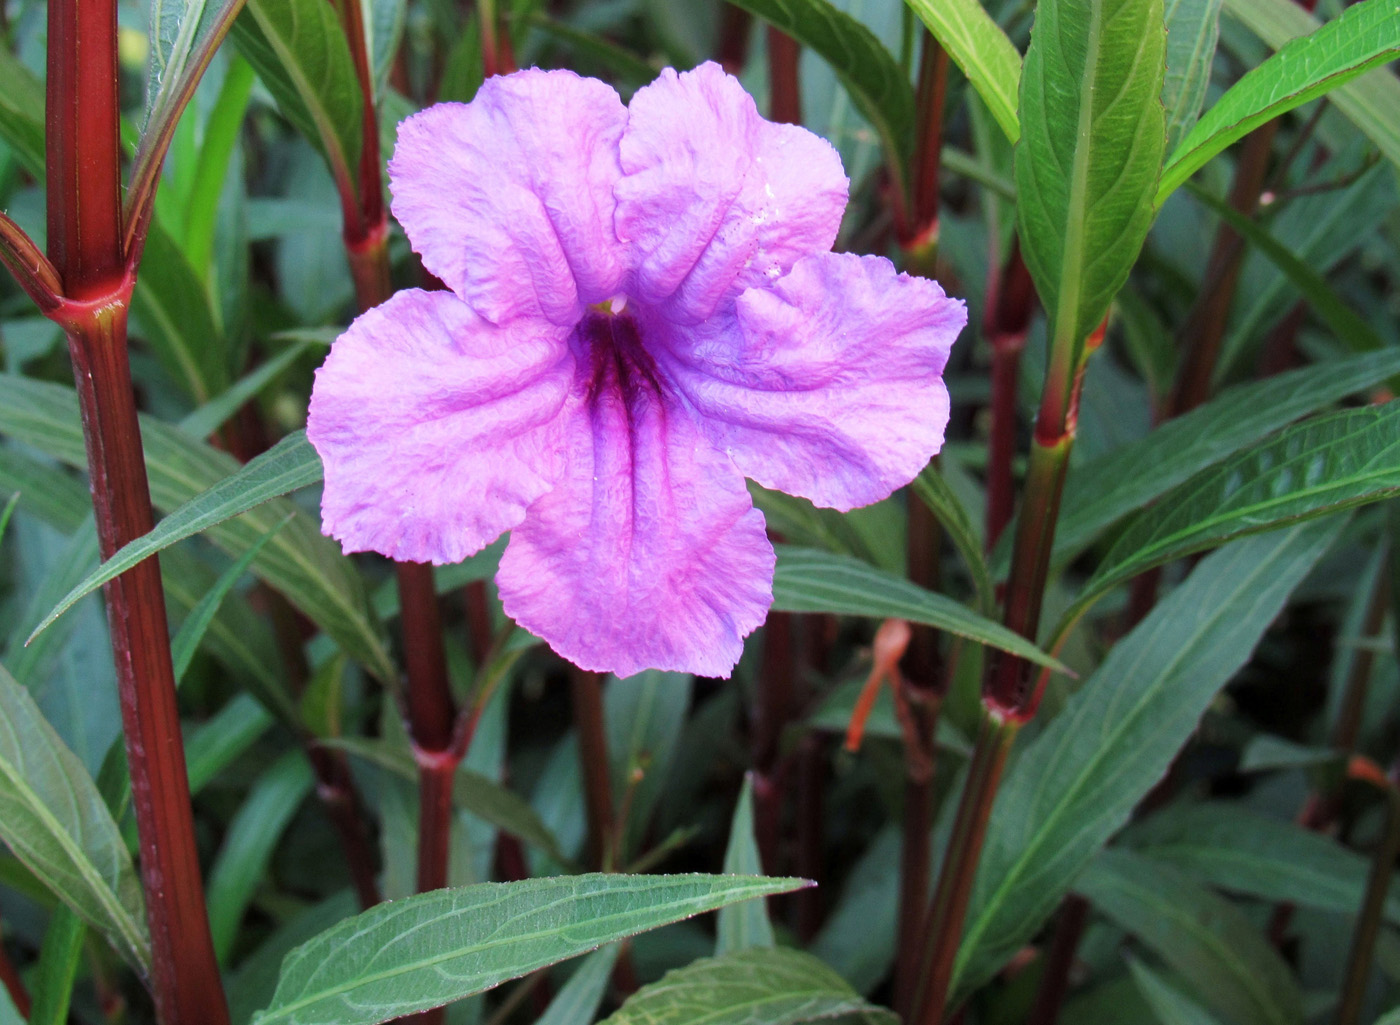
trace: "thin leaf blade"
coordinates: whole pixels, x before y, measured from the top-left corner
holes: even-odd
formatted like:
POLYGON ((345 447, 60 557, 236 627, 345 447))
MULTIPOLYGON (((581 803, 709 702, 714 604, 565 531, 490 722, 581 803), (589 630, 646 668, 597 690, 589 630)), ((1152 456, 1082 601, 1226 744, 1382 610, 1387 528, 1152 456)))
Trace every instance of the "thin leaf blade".
POLYGON ((978 0, 904 0, 967 77, 1011 143, 1018 142, 1021 133, 1017 99, 1022 71, 1021 56, 1011 41, 978 0))

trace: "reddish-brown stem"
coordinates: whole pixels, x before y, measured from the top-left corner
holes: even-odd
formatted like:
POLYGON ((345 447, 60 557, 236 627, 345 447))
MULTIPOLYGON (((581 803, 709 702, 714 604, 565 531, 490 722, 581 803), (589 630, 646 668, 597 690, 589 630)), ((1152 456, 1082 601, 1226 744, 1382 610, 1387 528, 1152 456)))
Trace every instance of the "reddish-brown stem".
POLYGON ((353 225, 348 222, 344 225, 347 246, 363 244, 374 231, 382 229, 386 218, 383 201, 377 108, 375 102, 373 71, 367 45, 362 6, 357 0, 337 0, 336 4, 356 71, 357 80, 362 96, 362 144, 357 173, 358 181, 359 217, 353 225))
POLYGON ((491 619, 490 605, 485 581, 478 580, 467 585, 463 591, 463 601, 473 661, 479 671, 484 668, 493 644, 493 629, 491 619))
POLYGON ((57 309, 62 300, 63 285, 55 267, 21 228, 4 213, 0 211, 0 261, 40 309, 47 314, 57 309))
POLYGON ((606 870, 611 867, 612 854, 609 841, 613 834, 614 815, 607 740, 605 731, 601 674, 575 668, 570 669, 571 694, 574 722, 578 737, 588 828, 589 864, 606 870))
POLYGON ((409 685, 405 699, 412 738, 417 747, 434 754, 451 748, 456 711, 448 677, 441 636, 440 614, 434 587, 432 566, 420 563, 400 562, 395 565, 401 600, 401 618, 404 643, 404 655, 409 685))
POLYGON ((1012 469, 1016 439, 1020 362, 1034 305, 1034 286, 1020 253, 1019 239, 1014 239, 1006 265, 993 272, 984 313, 984 329, 992 350, 991 401, 987 479, 986 542, 989 551, 1011 520, 1014 504, 1014 489, 1012 469))
POLYGON ((802 119, 799 74, 800 45, 793 38, 770 24, 767 28, 767 42, 770 84, 770 118, 774 121, 800 125, 802 119))
POLYGON ((910 686, 919 699, 908 703, 912 724, 912 749, 906 749, 900 875, 900 900, 898 924, 898 950, 895 967, 894 987, 896 1011, 907 1021, 915 1009, 912 1005, 923 965, 920 941, 928 904, 935 749, 934 738, 941 702, 935 691, 910 686))
POLYGON ((756 824, 755 833, 761 859, 768 872, 776 871, 784 786, 781 746, 782 736, 795 708, 793 661, 793 615, 785 613, 770 613, 765 629, 763 654, 751 722, 751 761, 754 772, 753 800, 756 824))
POLYGON ((939 235, 938 220, 943 118, 948 64, 948 54, 928 31, 922 31, 922 52, 916 94, 918 133, 909 176, 910 204, 896 224, 897 239, 910 260, 921 270, 931 271, 939 235))
POLYGON ((1069 987, 1072 968, 1077 950, 1087 924, 1090 905, 1084 898, 1071 893, 1062 903, 1058 921, 1046 956, 1044 969, 1027 1025, 1055 1025, 1069 987))
POLYGON ((489 78, 495 75, 510 74, 516 70, 509 34, 502 22, 495 0, 478 0, 477 9, 480 30, 484 77, 489 78))
POLYGON ((4 986, 21 1017, 25 1019, 29 1018, 31 1007, 30 995, 8 954, 0 941, 0 983, 4 986))
POLYGON ((317 781, 317 795, 341 841, 356 894, 362 908, 368 908, 382 901, 375 875, 375 861, 362 802, 343 752, 329 750, 318 745, 313 737, 305 741, 307 753, 317 781))
POLYGON ((749 12, 726 2, 721 9, 718 46, 716 58, 726 72, 736 76, 741 73, 747 61, 749 51, 752 16, 749 12))
POLYGON ((1400 853, 1400 791, 1397 787, 1397 765, 1391 766, 1385 790, 1386 804, 1385 829, 1378 847, 1374 853, 1363 902, 1353 934, 1336 1020, 1337 1025, 1358 1025, 1374 957, 1375 947, 1383 917, 1396 860, 1400 853))
POLYGON ((794 895, 796 933, 799 939, 805 944, 815 937, 821 925, 822 915, 821 883, 824 875, 823 848, 824 822, 824 800, 827 759, 823 737, 810 731, 802 740, 796 756, 797 768, 796 831, 796 874, 819 884, 799 891, 794 895))
POLYGON ((915 1009, 910 1025, 940 1025, 949 994, 956 953, 960 941, 974 877, 995 796, 1012 742, 1021 726, 1016 719, 1003 718, 990 709, 983 716, 932 905, 921 933, 919 948, 926 955, 921 959, 927 968, 909 1005, 915 1009))

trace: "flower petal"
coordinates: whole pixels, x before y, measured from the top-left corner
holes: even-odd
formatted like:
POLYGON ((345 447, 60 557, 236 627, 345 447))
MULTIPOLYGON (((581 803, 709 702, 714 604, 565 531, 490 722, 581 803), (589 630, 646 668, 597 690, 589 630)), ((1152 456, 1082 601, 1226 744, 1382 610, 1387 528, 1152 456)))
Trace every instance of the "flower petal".
POLYGON ((472 554, 521 520, 528 505, 551 487, 558 472, 559 418, 574 375, 574 361, 562 330, 544 320, 520 320, 499 328, 482 319, 452 293, 408 290, 360 316, 338 340, 316 376, 306 432, 324 462, 323 529, 350 551, 372 550, 400 560, 453 564, 472 554))
POLYGON ((628 116, 615 91, 605 83, 563 71, 529 70, 486 80, 470 104, 440 103, 402 122, 390 170, 394 216, 401 222, 425 266, 486 318, 499 324, 515 316, 544 316, 558 324, 572 326, 583 306, 617 295, 627 252, 615 236, 613 188, 620 175, 617 146, 628 116))
POLYGON ((801 127, 765 121, 739 82, 712 62, 683 74, 666 68, 657 80, 636 93, 630 103, 628 126, 620 144, 624 176, 617 186, 617 233, 634 246, 636 296, 648 304, 663 304, 671 317, 694 324, 707 318, 747 287, 764 284, 786 272, 799 257, 829 249, 836 237, 847 200, 848 183, 839 156, 829 143, 801 127))
POLYGON ((685 411, 643 383, 619 382, 613 373, 602 387, 580 396, 565 439, 567 470, 555 489, 531 506, 523 523, 513 531, 496 579, 505 611, 522 626, 546 640, 555 651, 583 668, 626 676, 651 667, 727 678, 742 653, 742 638, 762 623, 769 607, 775 558, 760 512, 752 506, 741 476, 727 458, 707 443, 685 411))
POLYGON ((937 282, 901 274, 883 257, 825 253, 803 259, 769 289, 749 289, 738 299, 735 315, 689 332, 672 332, 662 366, 701 417, 702 429, 747 475, 764 486, 807 497, 818 504, 843 510, 877 501, 909 482, 941 447, 949 413, 948 394, 940 376, 955 338, 967 322, 964 302, 947 298, 937 282))

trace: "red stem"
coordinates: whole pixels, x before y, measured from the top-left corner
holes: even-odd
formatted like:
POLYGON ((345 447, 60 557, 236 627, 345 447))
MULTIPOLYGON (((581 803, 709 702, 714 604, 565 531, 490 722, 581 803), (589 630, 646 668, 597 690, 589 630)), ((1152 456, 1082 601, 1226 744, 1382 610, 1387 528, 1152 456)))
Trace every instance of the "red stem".
POLYGON ((609 840, 613 834, 614 815, 607 743, 604 723, 601 678, 600 674, 575 668, 570 671, 571 694, 575 727, 579 740, 580 765, 583 777, 589 841, 589 865, 606 869, 610 866, 612 855, 609 840))
POLYGON ((1088 921, 1090 905, 1084 898, 1071 893, 1062 903, 1059 918, 1046 957, 1046 961, 1034 1004, 1027 1025, 1056 1025, 1059 1013, 1069 989, 1071 971, 1077 950, 1088 921))
POLYGON ((938 242, 939 190, 943 120, 948 64, 948 54, 925 28, 916 93, 918 134, 910 174, 910 203, 906 215, 896 227, 900 244, 921 266, 930 270, 938 242))
POLYGON ((984 318, 984 330, 992 348, 991 415, 987 479, 986 543, 989 551, 1011 520, 1014 504, 1012 464, 1016 445, 1016 439, 1020 362, 1034 306, 1034 286, 1020 253, 1019 240, 1014 238, 1009 258, 996 274, 988 293, 984 318))
POLYGON ((767 28, 767 41, 770 81, 770 117, 773 121, 801 125, 801 95, 799 77, 800 46, 793 38, 770 24, 767 28))
POLYGON ((752 16, 749 12, 726 2, 721 8, 719 35, 719 43, 715 57, 727 73, 738 76, 747 62, 752 16))

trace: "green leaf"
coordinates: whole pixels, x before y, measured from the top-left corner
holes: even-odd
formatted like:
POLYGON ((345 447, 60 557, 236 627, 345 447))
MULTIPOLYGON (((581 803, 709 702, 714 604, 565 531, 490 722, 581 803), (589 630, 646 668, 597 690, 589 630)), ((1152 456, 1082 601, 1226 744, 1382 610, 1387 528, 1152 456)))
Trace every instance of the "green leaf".
POLYGON ((1133 979, 1143 997, 1151 1007, 1161 1025, 1219 1025, 1219 1021, 1193 1000, 1182 993, 1161 976, 1136 959, 1129 957, 1129 965, 1133 979))
POLYGON ((1074 885, 1076 890, 1091 901, 1096 908, 1149 947, 1191 984, 1203 1002, 1224 1019, 1239 1025, 1302 1025, 1302 996, 1290 968, 1243 912, 1175 870, 1124 850, 1105 850, 1074 885))
MULTIPOLYGON (((373 674, 386 682, 397 677, 377 619, 369 606, 359 574, 332 542, 322 536, 316 520, 280 498, 207 530, 211 541, 237 557, 290 512, 297 511, 294 520, 279 532, 253 564, 254 573, 285 596, 373 674)), ((0 432, 23 441, 72 466, 85 467, 86 457, 76 398, 71 388, 12 375, 0 375, 0 432)), ((197 442, 174 426, 143 416, 141 426, 153 502, 160 510, 174 510, 243 469, 227 454, 197 442)), ((193 597, 191 605, 207 592, 207 586, 193 597)))
POLYGON ((1303 421, 1206 470, 1173 489, 1129 521, 1074 605, 1079 610, 1108 590, 1147 569, 1239 537, 1372 502, 1400 493, 1400 403, 1400 399, 1381 406, 1348 410, 1303 421))
MULTIPOLYGON (((174 543, 207 530, 274 498, 321 480, 322 474, 319 458, 306 440, 304 430, 285 437, 276 445, 212 487, 186 502, 162 519, 151 532, 128 543, 66 595, 33 631, 31 640, 80 599, 145 559, 174 543)), ((269 531, 274 534, 289 522, 290 515, 286 515, 269 531)), ((254 544, 264 541, 269 532, 265 531, 254 544)))
POLYGON ((0 666, 0 836, 22 862, 60 899, 101 932, 127 961, 144 974, 149 970, 150 954, 140 884, 118 827, 85 769, 44 718, 28 693, 0 666))
POLYGON ((378 906, 340 923, 288 954, 270 1007, 255 1016, 252 1025, 369 1025, 448 1003, 621 938, 749 898, 790 891, 803 885, 799 880, 693 875, 661 876, 587 875, 485 884, 430 892, 378 906))
POLYGON ((903 189, 904 169, 913 146, 915 110, 912 88, 891 54, 867 27, 826 0, 735 0, 735 5, 771 23, 826 60, 854 102, 880 138, 889 169, 903 189))
POLYGON ((194 438, 203 440, 216 431, 244 405, 253 398, 304 352, 310 343, 300 340, 257 367, 220 394, 189 414, 180 421, 179 428, 194 438))
POLYGON ((1077 554, 1108 526, 1144 507, 1181 482, 1296 419, 1400 373, 1400 350, 1390 349, 1290 371, 1261 381, 1231 387, 1207 404, 1161 426, 1142 439, 1119 448, 1070 472, 1055 538, 1054 562, 1061 565, 1077 554))
POLYGON ((607 985, 621 948, 615 943, 600 948, 583 960, 568 981, 553 998, 535 1025, 590 1025, 606 993, 607 985))
POLYGON ((149 19, 150 57, 148 72, 146 117, 132 169, 131 182, 125 201, 125 219, 128 246, 132 244, 132 230, 145 220, 153 204, 163 162, 180 118, 219 45, 223 41, 244 2, 239 0, 151 0, 149 19))
POLYGON ((962 503, 949 485, 936 465, 931 463, 912 483, 910 487, 934 515, 959 553, 972 578, 977 609, 984 616, 990 618, 995 611, 995 593, 983 549, 981 537, 962 503))
POLYGON ((1400 57, 1400 22, 1394 0, 1361 0, 1306 36, 1289 41, 1262 64, 1246 73, 1201 119, 1172 154, 1163 172, 1155 203, 1159 207, 1171 193, 1215 155, 1259 125, 1335 89, 1364 72, 1400 57))
POLYGON ((208 592, 186 617, 172 641, 172 659, 176 686, 181 682, 210 625, 227 595, 267 544, 281 528, 293 519, 290 515, 265 534, 223 573, 208 592))
POLYGON ((1166 0, 1164 15, 1167 33, 1166 66, 1163 84, 1162 100, 1166 113, 1166 152, 1172 152, 1197 121, 1205 98, 1218 39, 1221 0, 1166 0))
POLYGON ((994 805, 956 968, 956 991, 965 994, 988 979, 1033 936, 1099 849, 1126 821, 1135 805, 1159 780, 1217 692, 1242 665, 1295 586, 1330 545, 1343 524, 1328 519, 1246 539, 1209 556, 1143 622, 1113 648, 1101 666, 1068 701, 1063 711, 1030 743, 1011 769, 994 805))
POLYGON ((250 0, 234 25, 233 34, 238 45, 289 120, 324 156, 341 193, 354 194, 355 170, 361 149, 363 103, 351 55, 334 6, 322 0, 250 0))
POLYGON ((66 1025, 70 1003, 82 957, 87 928, 82 919, 66 905, 60 905, 54 910, 45 933, 37 969, 33 977, 33 1002, 28 1025, 66 1025))
MULTIPOLYGON (((1370 72, 1346 82, 1329 95, 1329 100, 1371 140, 1392 163, 1400 167, 1400 81, 1389 71, 1377 68, 1370 72)), ((1317 31, 1322 24, 1301 5, 1291 0, 1226 0, 1226 10, 1272 48, 1278 50, 1293 40, 1317 31)))
POLYGON ((18 504, 21 495, 17 491, 13 493, 0 511, 0 541, 3 541, 6 530, 13 513, 18 504))
POLYGON ((905 0, 953 61, 963 72, 1009 140, 1014 143, 1020 138, 1017 97, 1022 73, 1021 56, 1006 34, 987 12, 980 0, 905 0))
POLYGON ((257 888, 264 880, 273 851, 292 818, 313 788, 314 780, 307 758, 300 749, 285 753, 260 776, 229 825, 219 852, 210 871, 207 889, 207 902, 211 933, 219 963, 226 963, 244 914, 257 888))
MULTIPOLYGON (((1286 902, 1352 916, 1362 904, 1370 861, 1327 836, 1306 829, 1294 823, 1268 818, 1226 801, 1168 807, 1126 830, 1122 842, 1158 862, 1170 865, 1214 887, 1279 903, 1286 902)), ((1400 925, 1400 895, 1392 895, 1385 903, 1385 919, 1400 925)))
POLYGON ((133 330, 148 342, 167 372, 196 403, 203 403, 226 387, 226 370, 222 363, 224 348, 208 293, 181 248, 156 220, 151 225, 132 301, 133 330))
MULTIPOLYGON (((555 840, 528 802, 505 787, 479 773, 459 767, 453 781, 453 800, 456 807, 469 812, 535 846, 561 863, 569 861, 559 850, 555 840)), ((410 752, 397 748, 384 740, 345 737, 322 739, 324 746, 343 750, 394 772, 406 779, 417 781, 418 771, 410 752)))
POLYGON ((395 56, 399 50, 406 23, 406 0, 360 0, 362 19, 370 61, 375 102, 383 100, 387 80, 395 56))
MULTIPOLYGON (((776 943, 764 900, 752 900, 724 907, 717 915, 716 957, 753 948, 772 948, 776 943)), ((730 833, 723 869, 726 874, 741 875, 757 875, 763 871, 755 833, 753 798, 753 773, 746 773, 743 786, 731 822, 730 833)))
POLYGON ((908 581, 851 558, 816 550, 777 545, 778 558, 773 587, 775 611, 828 613, 879 618, 899 618, 931 626, 1010 653, 1059 672, 1068 672, 1061 664, 1012 631, 942 595, 924 589, 908 581))
POLYGON ((657 802, 661 798, 685 723, 694 687, 694 678, 688 674, 647 670, 626 678, 609 677, 604 686, 604 716, 615 804, 630 801, 625 843, 618 857, 628 857, 643 842, 657 802))
POLYGON ((815 957, 788 947, 744 950, 721 957, 703 959, 667 973, 661 980, 637 991, 606 1021, 605 1025, 751 1025, 785 1025, 850 1016, 868 1025, 891 1025, 899 1020, 893 1013, 864 1001, 842 978, 815 957))
POLYGON ((1344 301, 1333 291, 1324 278, 1251 218, 1246 217, 1214 195, 1193 187, 1191 192, 1269 259, 1307 300, 1313 309, 1347 347, 1356 352, 1374 351, 1385 347, 1385 343, 1369 325, 1344 301))
POLYGON ((1084 340, 1096 329, 1136 259, 1152 220, 1151 200, 1161 166, 1165 134, 1162 92, 1165 38, 1162 0, 1102 0, 1092 3, 1046 0, 1038 5, 1021 87, 1021 139, 1015 154, 1018 219, 1023 255, 1048 314, 1053 347, 1071 353, 1071 366, 1077 365, 1084 340))
POLYGON ((185 204, 184 219, 185 226, 184 251, 197 276, 202 280, 207 279, 211 260, 221 196, 251 97, 255 73, 247 61, 236 55, 229 62, 220 91, 205 123, 202 140, 185 204))
POLYGON ((0 135, 16 154, 27 171, 41 182, 45 174, 45 86, 19 59, 7 46, 0 46, 0 135))
POLYGON ((192 731, 184 743, 191 794, 197 794, 212 779, 261 737, 273 723, 272 715, 250 695, 239 694, 226 703, 217 713, 192 731))

